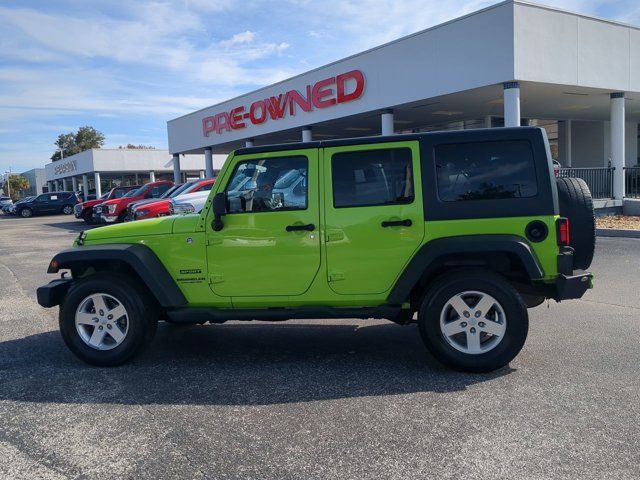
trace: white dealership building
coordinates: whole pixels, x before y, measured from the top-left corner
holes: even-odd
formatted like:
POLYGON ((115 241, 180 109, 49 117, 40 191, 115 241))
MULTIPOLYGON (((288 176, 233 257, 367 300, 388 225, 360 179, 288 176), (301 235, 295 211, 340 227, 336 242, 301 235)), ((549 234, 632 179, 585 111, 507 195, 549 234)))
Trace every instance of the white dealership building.
POLYGON ((172 156, 175 176, 186 166, 181 155, 204 155, 207 170, 212 170, 212 156, 244 146, 435 130, 530 125, 546 127, 555 154, 563 167, 571 167, 587 180, 594 192, 608 206, 620 206, 625 196, 631 195, 629 177, 637 174, 640 112, 640 27, 633 26, 516 0, 509 0, 227 101, 168 121, 169 152, 172 156))
POLYGON ((45 173, 49 191, 72 191, 95 192, 98 197, 107 190, 113 187, 123 185, 141 185, 150 181, 163 180, 170 180, 180 183, 190 179, 215 176, 225 160, 225 155, 213 155, 211 171, 205 171, 202 155, 181 155, 181 163, 184 167, 178 176, 174 178, 173 158, 166 150, 146 149, 91 149, 45 165, 45 173))

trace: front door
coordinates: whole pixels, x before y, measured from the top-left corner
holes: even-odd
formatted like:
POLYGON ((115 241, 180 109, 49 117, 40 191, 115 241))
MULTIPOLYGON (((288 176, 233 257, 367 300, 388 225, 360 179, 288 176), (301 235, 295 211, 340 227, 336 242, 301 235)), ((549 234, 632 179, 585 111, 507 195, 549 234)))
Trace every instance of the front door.
POLYGON ((293 296, 302 294, 309 288, 319 269, 320 261, 318 170, 318 149, 305 149, 282 152, 247 155, 235 157, 221 181, 227 196, 227 214, 223 218, 224 227, 219 231, 214 231, 211 224, 214 216, 210 213, 206 227, 207 231, 209 278, 212 290, 218 295, 236 297, 275 296, 293 296))
POLYGON ((330 288, 338 294, 382 294, 392 288, 395 281, 422 242, 425 227, 422 199, 419 148, 419 141, 410 141, 365 145, 324 148, 323 165, 325 176, 326 247, 328 268, 327 274, 330 288))

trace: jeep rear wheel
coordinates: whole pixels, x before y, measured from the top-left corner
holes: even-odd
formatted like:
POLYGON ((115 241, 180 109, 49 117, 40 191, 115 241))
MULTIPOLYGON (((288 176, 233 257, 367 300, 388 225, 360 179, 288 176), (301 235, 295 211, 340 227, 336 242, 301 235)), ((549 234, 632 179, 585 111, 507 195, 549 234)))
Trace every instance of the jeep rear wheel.
POLYGON ((61 333, 66 344, 77 357, 90 364, 100 366, 115 366, 126 362, 151 340, 157 327, 157 317, 154 307, 146 302, 144 292, 131 286, 132 282, 124 275, 104 272, 96 274, 78 281, 71 287, 60 308, 59 321, 61 333))
POLYGON ((418 320, 421 336, 428 350, 442 363, 457 370, 476 372, 488 372, 507 365, 519 352, 523 346, 528 332, 528 316, 525 304, 516 290, 504 279, 490 271, 474 270, 460 271, 443 275, 432 286, 424 299, 419 311, 418 320))

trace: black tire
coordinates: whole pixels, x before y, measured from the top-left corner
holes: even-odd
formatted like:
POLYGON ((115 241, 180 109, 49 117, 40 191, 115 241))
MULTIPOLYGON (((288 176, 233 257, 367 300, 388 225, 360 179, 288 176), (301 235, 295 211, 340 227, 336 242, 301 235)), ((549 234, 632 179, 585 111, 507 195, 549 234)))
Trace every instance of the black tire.
POLYGON ((91 210, 87 210, 82 213, 81 217, 84 221, 85 223, 90 225, 93 224, 94 224, 93 215, 91 210))
POLYGON ((24 208, 20 210, 20 216, 24 218, 28 218, 32 217, 33 213, 31 209, 27 207, 24 208))
MULTIPOLYGON (((422 339, 430 353, 443 364, 456 370, 471 372, 489 372, 507 365, 522 349, 528 333, 528 315, 526 307, 519 293, 503 278, 488 270, 460 270, 444 274, 433 283, 424 298, 418 314, 419 329, 422 339), (456 295, 470 291, 479 292, 490 295, 500 304, 506 317, 504 333, 501 340, 491 349, 484 353, 471 354, 460 351, 453 347, 445 337, 440 325, 440 316, 448 302, 456 295)), ((493 338, 485 334, 484 341, 493 338)), ((473 316, 468 321, 473 321, 473 316)))
POLYGON ((123 222, 127 221, 127 217, 128 215, 126 211, 124 211, 119 215, 117 219, 117 223, 123 223, 123 222))
POLYGON ((73 214, 73 205, 67 204, 69 205, 64 205, 62 209, 62 213, 66 215, 70 215, 73 214))
POLYGON ((157 328, 157 321, 158 315, 156 307, 145 299, 150 295, 134 284, 129 277, 121 274, 108 272, 101 272, 75 282, 69 290, 59 311, 59 326, 64 341, 71 351, 79 358, 87 363, 97 366, 115 366, 120 365, 128 361, 153 339, 157 328), (129 325, 126 335, 121 344, 109 350, 98 350, 86 344, 76 329, 75 318, 78 307, 88 296, 95 293, 104 293, 117 299, 126 309, 129 325))
POLYGON ((596 239, 595 230, 596 230, 593 203, 589 188, 583 179, 563 177, 556 179, 558 192, 560 215, 569 219, 570 231, 570 244, 574 249, 574 268, 585 270, 589 268, 593 259, 596 239))

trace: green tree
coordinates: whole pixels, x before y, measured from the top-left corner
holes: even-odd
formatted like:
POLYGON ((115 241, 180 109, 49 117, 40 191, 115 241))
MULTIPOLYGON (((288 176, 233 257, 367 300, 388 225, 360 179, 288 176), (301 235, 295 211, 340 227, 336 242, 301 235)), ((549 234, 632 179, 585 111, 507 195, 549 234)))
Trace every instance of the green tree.
POLYGON ((59 135, 55 143, 58 149, 54 153, 51 158, 54 161, 60 160, 62 157, 60 150, 62 150, 64 158, 92 148, 100 148, 104 145, 105 137, 101 132, 90 126, 84 126, 79 128, 77 132, 73 132, 59 135))
POLYGON ((135 145, 130 143, 125 146, 122 146, 122 145, 117 148, 122 149, 139 149, 146 150, 155 149, 155 147, 151 146, 139 145, 135 145))
POLYGON ((24 177, 19 175, 9 175, 8 181, 5 179, 3 186, 3 190, 6 194, 10 194, 10 197, 15 201, 20 198, 22 191, 29 189, 30 185, 28 180, 24 177))

